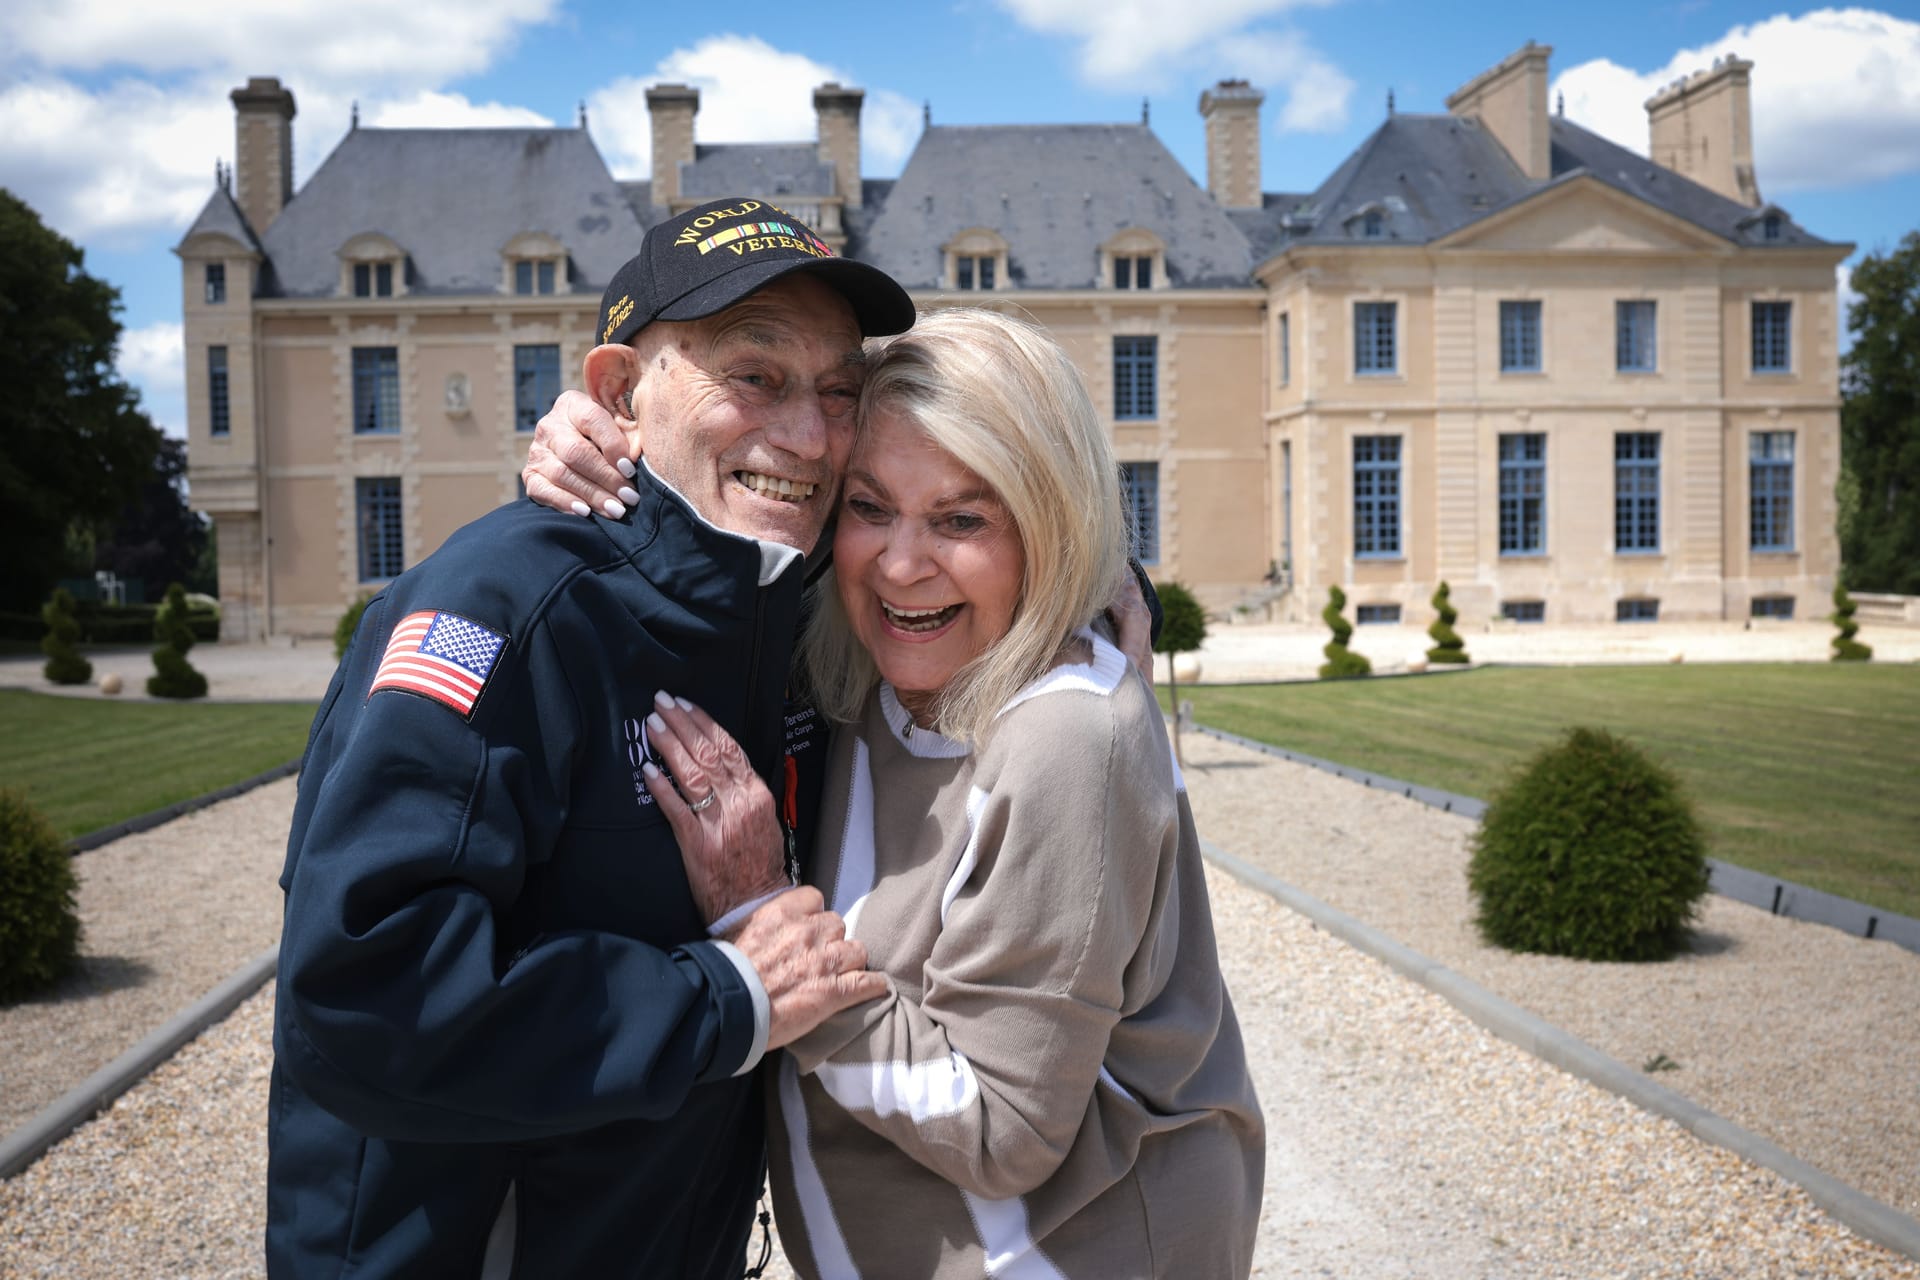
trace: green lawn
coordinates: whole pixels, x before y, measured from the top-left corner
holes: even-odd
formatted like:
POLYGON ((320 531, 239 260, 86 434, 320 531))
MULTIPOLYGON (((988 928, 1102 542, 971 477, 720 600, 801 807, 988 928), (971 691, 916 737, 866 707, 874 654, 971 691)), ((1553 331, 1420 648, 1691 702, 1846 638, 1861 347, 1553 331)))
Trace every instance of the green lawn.
POLYGON ((71 838, 247 778, 300 756, 316 706, 310 703, 116 703, 0 689, 0 787, 21 789, 64 835, 71 838))
POLYGON ((1573 724, 1603 727, 1626 737, 1675 769, 1694 795, 1719 859, 1920 918, 1920 666, 1782 664, 1479 670, 1420 678, 1273 685, 1181 687, 1201 724, 1400 779, 1486 799, 1513 766, 1573 724))

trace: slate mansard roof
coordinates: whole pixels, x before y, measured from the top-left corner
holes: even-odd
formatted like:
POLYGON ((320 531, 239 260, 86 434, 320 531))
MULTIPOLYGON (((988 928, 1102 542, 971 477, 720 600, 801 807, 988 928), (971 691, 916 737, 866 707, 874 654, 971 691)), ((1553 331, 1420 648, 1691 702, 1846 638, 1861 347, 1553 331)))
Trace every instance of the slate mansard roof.
MULTIPOLYGON (((1145 229, 1165 245, 1165 284, 1185 288, 1247 288, 1257 265, 1293 246, 1428 244, 1580 177, 1589 177, 1735 244, 1768 247, 1826 246, 1775 206, 1745 207, 1560 117, 1551 120, 1551 177, 1532 181, 1479 122, 1447 115, 1390 115, 1313 193, 1266 193, 1259 208, 1224 210, 1192 178, 1147 125, 928 126, 898 180, 863 179, 861 206, 845 208, 846 254, 884 269, 910 289, 939 289, 945 276, 944 247, 965 230, 987 228, 1006 240, 1010 281, 1015 288, 1075 290, 1099 287, 1100 249, 1122 230, 1145 229), (1363 236, 1368 211, 1382 215, 1382 237, 1363 236)), ((505 245, 522 232, 546 233, 567 249, 573 288, 596 292, 637 249, 646 228, 667 212, 652 203, 650 181, 616 181, 585 129, 356 129, 346 135, 261 237, 254 234, 228 191, 218 186, 185 238, 215 232, 257 249, 266 260, 259 287, 268 296, 325 297, 340 289, 340 250, 356 235, 382 234, 406 251, 411 295, 498 293, 505 245)), ((800 200, 833 192, 835 175, 811 143, 700 146, 680 175, 685 195, 702 199, 744 194, 800 200)))
POLYGON ((640 218, 584 129, 529 128, 407 129, 358 128, 349 132, 259 239, 273 266, 269 292, 286 297, 331 296, 339 290, 339 250, 352 237, 367 233, 384 234, 408 254, 408 291, 415 295, 493 293, 500 288, 503 248, 516 234, 547 233, 567 249, 576 286, 598 290, 638 248, 643 231, 640 218))

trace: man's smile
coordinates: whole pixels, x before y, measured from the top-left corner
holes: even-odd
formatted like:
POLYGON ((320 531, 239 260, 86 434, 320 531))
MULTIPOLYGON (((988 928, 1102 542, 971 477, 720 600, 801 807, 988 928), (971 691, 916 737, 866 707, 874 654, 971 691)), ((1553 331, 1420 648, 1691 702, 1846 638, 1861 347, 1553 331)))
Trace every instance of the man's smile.
POLYGON ((742 470, 733 473, 734 479, 743 486, 764 497, 787 502, 801 502, 811 497, 818 487, 815 483, 789 480, 760 473, 742 470))

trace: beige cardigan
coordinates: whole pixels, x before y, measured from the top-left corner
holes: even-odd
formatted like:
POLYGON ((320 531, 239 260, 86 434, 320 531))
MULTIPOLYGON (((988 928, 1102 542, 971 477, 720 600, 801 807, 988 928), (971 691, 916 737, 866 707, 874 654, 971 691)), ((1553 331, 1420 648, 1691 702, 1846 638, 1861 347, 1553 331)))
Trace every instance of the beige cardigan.
POLYGON ((1087 631, 1074 662, 1054 668, 1004 707, 978 751, 915 727, 887 686, 870 699, 863 722, 836 734, 814 878, 889 979, 891 995, 840 1014, 792 1046, 776 1065, 769 1163, 782 1240, 799 1274, 808 1278, 1242 1277, 1248 1273, 1262 1190, 1264 1130, 1216 950, 1196 833, 1153 694, 1116 649, 1087 631))

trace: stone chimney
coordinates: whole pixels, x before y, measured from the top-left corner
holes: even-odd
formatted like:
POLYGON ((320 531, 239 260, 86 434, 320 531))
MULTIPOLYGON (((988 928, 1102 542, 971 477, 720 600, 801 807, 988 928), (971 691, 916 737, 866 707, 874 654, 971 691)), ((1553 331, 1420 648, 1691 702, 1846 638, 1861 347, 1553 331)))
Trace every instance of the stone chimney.
POLYGON ((1220 80, 1214 88, 1203 92, 1198 105, 1205 124, 1208 191, 1221 206, 1229 208, 1259 208, 1262 201, 1259 111, 1266 95, 1243 80, 1220 80))
POLYGON ((1542 182, 1551 176, 1550 120, 1548 110, 1548 65, 1552 48, 1530 42, 1499 64, 1468 82, 1446 100, 1447 109, 1455 116, 1476 118, 1504 147, 1527 178, 1542 182))
POLYGON ((862 186, 860 162, 860 119, 864 94, 863 89, 841 86, 835 82, 828 82, 815 89, 813 99, 817 120, 818 157, 821 161, 833 167, 838 191, 848 208, 859 208, 862 203, 862 186))
POLYGON ((263 235, 293 195, 292 121, 296 112, 294 95, 275 77, 251 77, 246 85, 231 92, 230 97, 236 109, 236 135, 234 175, 237 202, 255 235, 263 235))
POLYGON ((1752 156, 1749 74, 1753 63, 1729 54, 1711 66, 1671 85, 1646 102, 1650 128, 1650 154, 1653 161, 1743 205, 1758 206, 1761 202, 1752 156))
POLYGON ((680 197, 680 167, 695 158, 694 119, 699 107, 699 91, 684 84, 659 84, 647 88, 646 97, 651 121, 652 143, 652 168, 651 199, 654 204, 671 207, 680 197))

